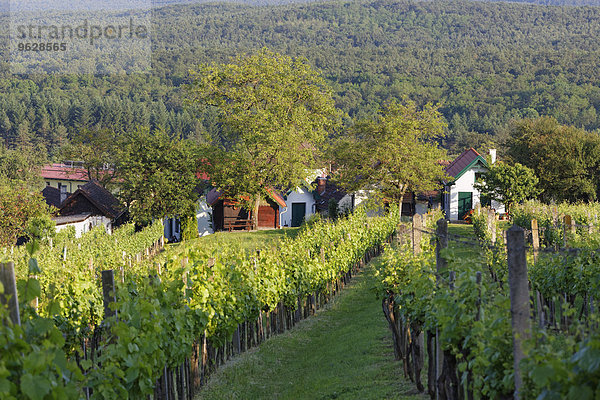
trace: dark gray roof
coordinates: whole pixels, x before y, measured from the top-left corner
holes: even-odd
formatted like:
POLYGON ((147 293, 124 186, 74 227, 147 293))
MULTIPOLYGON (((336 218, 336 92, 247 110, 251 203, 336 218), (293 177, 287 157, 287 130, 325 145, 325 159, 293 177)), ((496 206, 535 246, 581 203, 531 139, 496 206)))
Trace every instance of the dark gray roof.
POLYGON ((115 219, 121 215, 124 211, 120 206, 118 199, 113 194, 103 187, 96 181, 92 180, 84 185, 67 198, 62 205, 61 210, 63 209, 78 196, 82 195, 88 199, 93 204, 105 215, 110 218, 115 219))
MULTIPOLYGON (((42 190, 42 194, 45 200, 48 205, 53 206, 59 209, 61 204, 60 200, 60 196, 61 194, 59 189, 51 186, 47 186, 42 190)), ((67 192, 67 196, 69 195, 67 192)))
POLYGON ((347 192, 340 187, 331 182, 327 179, 324 192, 320 194, 316 189, 313 193, 315 199, 316 209, 322 211, 328 210, 329 201, 332 199, 337 203, 344 197, 347 195, 347 192))

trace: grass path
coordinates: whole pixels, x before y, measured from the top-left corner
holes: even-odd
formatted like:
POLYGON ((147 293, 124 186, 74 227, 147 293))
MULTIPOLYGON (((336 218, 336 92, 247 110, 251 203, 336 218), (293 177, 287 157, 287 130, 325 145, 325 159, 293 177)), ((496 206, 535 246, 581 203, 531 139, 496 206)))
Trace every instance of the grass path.
POLYGON ((381 309, 381 304, 370 289, 374 284, 374 267, 370 263, 335 300, 314 316, 297 324, 292 330, 270 339, 255 349, 235 358, 216 372, 195 400, 208 399, 425 399, 426 397, 417 393, 413 385, 402 378, 401 363, 394 360, 390 333, 381 309))

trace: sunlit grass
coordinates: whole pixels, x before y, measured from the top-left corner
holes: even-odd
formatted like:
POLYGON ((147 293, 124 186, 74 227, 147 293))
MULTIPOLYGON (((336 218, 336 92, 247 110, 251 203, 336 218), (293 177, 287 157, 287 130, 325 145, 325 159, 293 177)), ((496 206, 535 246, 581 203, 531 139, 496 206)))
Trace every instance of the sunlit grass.
POLYGON ((185 246, 205 246, 209 248, 230 247, 240 248, 249 252, 253 252, 257 250, 267 250, 277 245, 277 243, 285 238, 293 238, 298 235, 300 228, 284 228, 280 229, 261 230, 249 232, 245 231, 221 232, 178 243, 167 244, 166 249, 169 254, 175 253, 185 246))
POLYGON ((462 238, 458 238, 451 236, 449 238, 449 248, 452 249, 455 255, 460 258, 471 259, 484 259, 476 237, 473 230, 473 225, 469 224, 448 224, 448 233, 451 235, 458 235, 462 238), (471 244, 464 243, 464 241, 471 242, 471 244), (463 242, 459 241, 463 239, 463 242))
POLYGON ((394 353, 391 344, 391 335, 381 309, 381 303, 371 290, 375 283, 373 267, 369 265, 331 304, 315 316, 301 322, 292 330, 270 339, 257 348, 235 358, 211 377, 207 386, 200 391, 197 399, 413 399, 426 399, 424 395, 417 393, 413 385, 403 378, 401 363, 394 360, 394 353))

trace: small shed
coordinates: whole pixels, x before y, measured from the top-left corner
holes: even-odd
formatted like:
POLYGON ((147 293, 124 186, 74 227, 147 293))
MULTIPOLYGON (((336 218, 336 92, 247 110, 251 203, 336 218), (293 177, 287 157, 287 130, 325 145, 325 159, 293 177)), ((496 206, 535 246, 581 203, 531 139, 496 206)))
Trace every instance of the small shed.
MULTIPOLYGON (((252 218, 251 212, 243 208, 240 202, 223 196, 221 192, 213 188, 206 196, 206 201, 212 208, 212 220, 214 231, 225 230, 250 229, 251 225, 250 222, 252 218)), ((279 228, 279 207, 286 207, 286 203, 280 195, 272 190, 268 190, 269 197, 261 201, 259 205, 258 216, 258 228, 279 228)))
MULTIPOLYGON (((126 216, 125 209, 121 208, 119 202, 114 195, 95 181, 90 181, 78 189, 73 193, 62 203, 58 212, 59 217, 71 217, 80 221, 83 216, 103 217, 102 222, 105 226, 108 232, 111 232, 113 228, 120 225, 125 222, 126 216)), ((70 220, 68 218, 64 221, 70 220)))

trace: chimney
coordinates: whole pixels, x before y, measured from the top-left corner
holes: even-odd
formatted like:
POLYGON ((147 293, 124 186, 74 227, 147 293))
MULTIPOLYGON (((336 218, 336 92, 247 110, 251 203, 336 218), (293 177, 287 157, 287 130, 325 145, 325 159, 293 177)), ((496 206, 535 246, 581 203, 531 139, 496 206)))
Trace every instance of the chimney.
POLYGON ((326 178, 320 177, 318 178, 317 179, 317 192, 320 196, 321 195, 325 192, 326 188, 326 178))
POLYGON ((489 149, 489 153, 491 158, 491 162, 493 165, 496 161, 496 149, 489 149))

